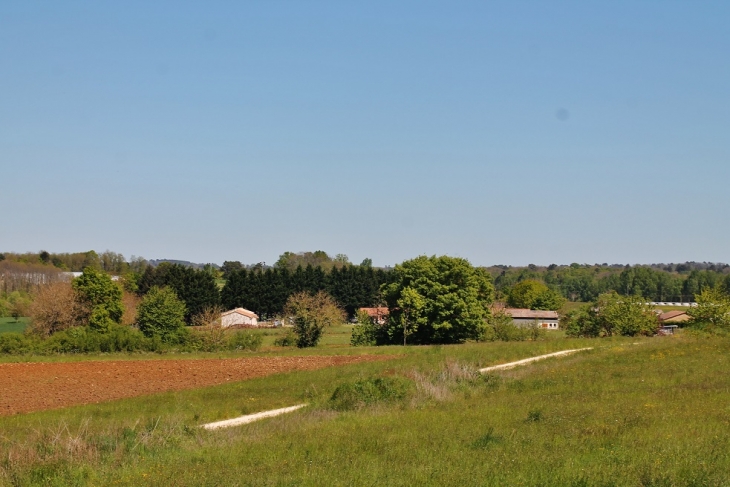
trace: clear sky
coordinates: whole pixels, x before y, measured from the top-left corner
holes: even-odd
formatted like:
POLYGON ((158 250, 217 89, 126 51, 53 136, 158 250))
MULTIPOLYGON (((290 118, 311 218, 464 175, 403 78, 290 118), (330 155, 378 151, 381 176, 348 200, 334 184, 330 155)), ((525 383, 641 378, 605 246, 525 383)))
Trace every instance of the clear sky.
POLYGON ((283 251, 323 250, 386 266, 424 253, 467 257, 473 264, 630 263, 730 260, 730 2, 664 1, 413 1, 43 2, 7 0, 0 2, 0 250, 61 252, 110 249, 127 255, 221 263, 225 260, 273 263, 283 251))

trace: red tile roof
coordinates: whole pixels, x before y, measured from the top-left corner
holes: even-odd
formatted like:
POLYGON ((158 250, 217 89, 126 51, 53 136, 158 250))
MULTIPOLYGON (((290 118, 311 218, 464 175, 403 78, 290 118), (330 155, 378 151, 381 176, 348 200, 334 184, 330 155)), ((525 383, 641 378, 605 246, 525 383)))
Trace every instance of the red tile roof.
POLYGON ((372 318, 377 318, 384 317, 389 315, 389 309, 386 307, 375 307, 371 308, 360 308, 360 311, 364 311, 372 318))

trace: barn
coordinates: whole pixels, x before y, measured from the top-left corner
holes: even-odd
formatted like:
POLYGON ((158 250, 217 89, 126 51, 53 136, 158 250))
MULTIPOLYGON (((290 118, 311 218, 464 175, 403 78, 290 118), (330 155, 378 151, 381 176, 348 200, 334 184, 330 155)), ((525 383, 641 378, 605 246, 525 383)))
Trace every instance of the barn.
POLYGON ((258 315, 249 310, 242 308, 238 308, 222 313, 221 318, 221 327, 226 328, 233 326, 245 326, 258 327, 258 315))
POLYGON ((504 308, 505 313, 511 316, 515 325, 523 327, 537 325, 538 327, 550 330, 557 330, 559 327, 559 317, 557 311, 541 310, 535 310, 515 308, 504 308))

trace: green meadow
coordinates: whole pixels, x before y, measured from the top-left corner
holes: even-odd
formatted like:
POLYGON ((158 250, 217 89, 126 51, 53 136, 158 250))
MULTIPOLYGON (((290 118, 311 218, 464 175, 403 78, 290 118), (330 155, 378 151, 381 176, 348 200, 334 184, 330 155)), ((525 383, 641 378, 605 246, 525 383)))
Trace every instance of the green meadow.
POLYGON ((25 330, 30 320, 29 318, 25 317, 21 317, 17 319, 10 317, 0 317, 0 334, 5 333, 23 333, 25 330))
MULTIPOLYGON (((730 416, 729 339, 688 336, 636 339, 552 340, 537 342, 465 344, 457 346, 343 348, 339 352, 388 353, 392 358, 379 362, 292 373, 207 388, 0 418, 0 485, 426 485, 625 486, 730 485, 730 416), (225 430, 203 431, 199 424, 301 403, 310 405, 291 414, 225 430), (561 350, 592 345, 593 350, 488 375, 477 374, 476 368, 561 350), (334 391, 349 391, 351 402, 332 401, 334 391)), ((313 352, 337 352, 336 348, 323 347, 313 352)))

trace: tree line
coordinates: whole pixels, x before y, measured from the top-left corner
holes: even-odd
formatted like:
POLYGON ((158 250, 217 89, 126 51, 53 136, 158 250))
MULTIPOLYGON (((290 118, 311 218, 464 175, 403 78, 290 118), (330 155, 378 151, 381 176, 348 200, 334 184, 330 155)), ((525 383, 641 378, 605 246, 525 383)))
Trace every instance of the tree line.
POLYGON ((726 264, 701 264, 688 263, 679 265, 639 266, 578 265, 538 267, 533 265, 526 267, 492 267, 487 269, 492 275, 499 298, 506 300, 514 286, 522 281, 531 280, 541 281, 570 301, 592 302, 601 294, 612 291, 624 296, 642 296, 650 301, 665 302, 690 302, 704 289, 720 286, 730 290, 730 267, 726 264))
POLYGON ((208 272, 176 264, 163 263, 156 267, 148 266, 130 286, 142 297, 154 287, 170 287, 186 305, 186 320, 189 324, 193 317, 206 309, 221 306, 225 309, 241 307, 255 312, 263 319, 269 319, 282 314, 290 296, 302 292, 313 294, 323 291, 330 295, 349 316, 353 316, 359 308, 375 306, 381 302, 380 293, 381 286, 389 281, 390 272, 365 266, 346 265, 330 268, 328 272, 320 266, 299 266, 292 272, 287 268, 267 268, 255 267, 251 269, 242 268, 228 272, 226 281, 220 290, 216 278, 208 272))
POLYGON ((381 286, 389 281, 390 272, 365 266, 347 265, 340 267, 331 267, 328 272, 320 266, 315 267, 310 264, 305 267, 298 265, 292 273, 287 267, 249 270, 241 269, 230 273, 221 291, 221 304, 227 309, 242 307, 253 311, 265 319, 280 315, 283 311, 288 298, 296 293, 305 292, 313 294, 323 291, 330 295, 346 312, 349 316, 353 316, 359 308, 376 306, 381 302, 380 291, 381 286))

